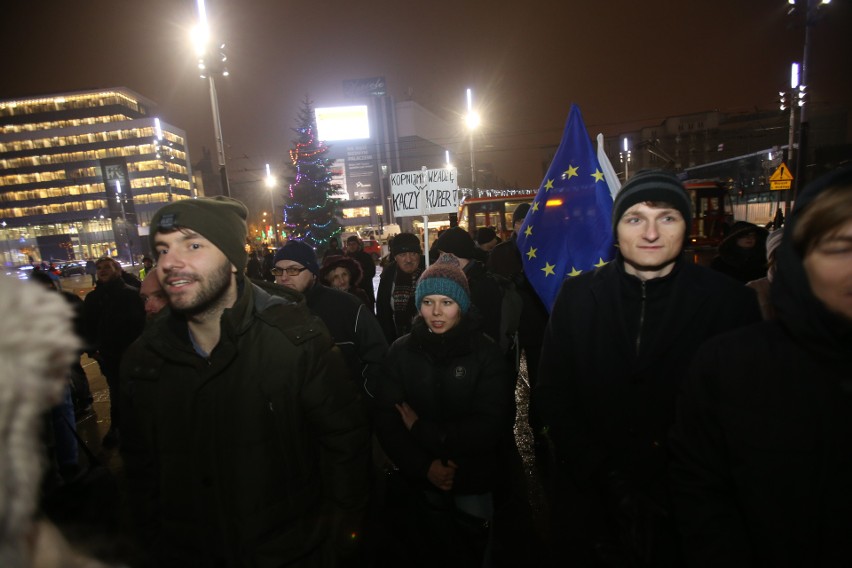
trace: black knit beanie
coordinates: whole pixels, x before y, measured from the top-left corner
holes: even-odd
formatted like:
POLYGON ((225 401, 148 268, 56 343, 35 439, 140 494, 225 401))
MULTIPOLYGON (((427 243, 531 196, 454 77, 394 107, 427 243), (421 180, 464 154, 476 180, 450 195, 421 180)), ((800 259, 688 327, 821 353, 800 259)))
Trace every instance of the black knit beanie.
POLYGON ((449 253, 454 255, 459 258, 470 259, 476 254, 473 240, 469 233, 460 227, 453 227, 444 231, 438 238, 433 245, 433 249, 439 250, 444 253, 449 253))
POLYGON ((243 203, 235 199, 222 196, 208 198, 186 199, 171 203, 159 209, 155 214, 150 225, 149 242, 154 250, 157 231, 166 232, 181 229, 189 229, 203 236, 218 248, 238 270, 240 275, 247 264, 246 240, 247 234, 246 222, 248 211, 243 203))
POLYGON ((414 252, 421 254, 422 252, 420 239, 415 235, 411 233, 407 233, 403 232, 396 235, 391 242, 390 247, 392 257, 395 257, 396 255, 408 252, 414 252))
POLYGON ((620 219, 629 208, 638 203, 647 202, 664 202, 669 204, 681 213, 686 224, 688 237, 692 220, 692 201, 680 180, 673 174, 660 170, 642 170, 633 176, 621 189, 616 196, 613 206, 612 224, 613 234, 617 236, 617 226, 620 219))
POLYGON ((290 260, 299 263, 315 275, 319 275, 320 269, 314 249, 302 241, 290 240, 282 247, 278 249, 273 259, 273 264, 277 264, 280 260, 290 260))

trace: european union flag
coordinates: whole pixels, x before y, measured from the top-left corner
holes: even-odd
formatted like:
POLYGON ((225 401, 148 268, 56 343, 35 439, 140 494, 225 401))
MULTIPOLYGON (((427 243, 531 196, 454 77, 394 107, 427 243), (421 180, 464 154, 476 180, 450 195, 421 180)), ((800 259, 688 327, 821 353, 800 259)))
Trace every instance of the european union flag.
POLYGON ((551 309, 563 280, 594 269, 612 260, 615 254, 611 224, 613 200, 604 175, 604 169, 598 159, 577 106, 572 104, 561 143, 522 226, 517 241, 523 259, 526 276, 546 306, 551 309))

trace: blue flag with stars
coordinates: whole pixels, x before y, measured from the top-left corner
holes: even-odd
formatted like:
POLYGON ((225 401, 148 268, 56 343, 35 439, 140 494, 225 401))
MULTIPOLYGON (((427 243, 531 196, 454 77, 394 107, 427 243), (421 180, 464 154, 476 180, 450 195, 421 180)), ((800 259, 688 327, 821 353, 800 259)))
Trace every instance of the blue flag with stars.
POLYGON ((561 143, 517 237, 517 243, 523 259, 525 274, 547 308, 551 309, 563 280, 594 269, 612 260, 615 254, 611 224, 613 201, 601 166, 588 134, 578 107, 572 104, 561 143))

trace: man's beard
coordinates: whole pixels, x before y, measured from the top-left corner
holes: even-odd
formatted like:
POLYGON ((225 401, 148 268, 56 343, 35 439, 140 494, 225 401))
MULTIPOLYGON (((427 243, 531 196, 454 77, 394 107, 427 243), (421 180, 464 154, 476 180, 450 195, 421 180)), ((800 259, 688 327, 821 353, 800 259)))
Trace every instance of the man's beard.
POLYGON ((212 310, 220 303, 231 287, 231 263, 226 259, 221 266, 212 272, 205 278, 199 280, 194 274, 189 276, 194 280, 198 280, 200 284, 200 289, 196 295, 183 302, 179 300, 177 302, 170 297, 170 307, 172 311, 188 316, 196 316, 212 310))

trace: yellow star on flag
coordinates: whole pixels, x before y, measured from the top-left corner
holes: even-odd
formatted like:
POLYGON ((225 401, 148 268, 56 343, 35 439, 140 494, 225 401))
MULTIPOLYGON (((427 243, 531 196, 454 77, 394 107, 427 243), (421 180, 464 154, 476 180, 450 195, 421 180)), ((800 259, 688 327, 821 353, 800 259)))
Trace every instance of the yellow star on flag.
POLYGON ((528 225, 524 232, 525 236, 529 237, 530 235, 531 237, 533 227, 532 225, 528 225))
POLYGON ((579 275, 583 272, 581 270, 577 270, 576 268, 572 266, 572 270, 568 274, 569 277, 574 277, 579 275))
POLYGON ((590 176, 594 177, 596 182, 605 180, 604 179, 604 175, 600 170, 596 168, 596 171, 590 176))
POLYGON ((550 275, 555 275, 554 269, 555 265, 550 264, 546 262, 545 267, 541 269, 541 270, 545 272, 545 277, 549 276, 550 275))
POLYGON ((596 267, 601 267, 607 264, 608 263, 607 261, 603 261, 602 258, 599 257, 599 262, 594 265, 596 267))
POLYGON ((526 253, 528 257, 528 260, 532 260, 531 259, 536 257, 537 248, 531 247, 530 246, 530 250, 526 253))
POLYGON ((569 165, 568 169, 563 174, 567 175, 567 179, 570 179, 572 177, 578 176, 578 172, 577 174, 578 167, 573 166, 569 165))
POLYGON ((532 210, 533 212, 537 212, 539 209, 539 203, 538 201, 534 201, 532 206, 532 210))
POLYGON ((546 191, 548 191, 553 188, 553 180, 548 180, 545 184, 544 188, 545 188, 546 191))

